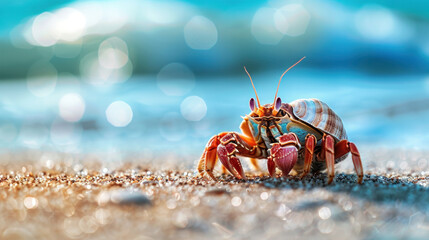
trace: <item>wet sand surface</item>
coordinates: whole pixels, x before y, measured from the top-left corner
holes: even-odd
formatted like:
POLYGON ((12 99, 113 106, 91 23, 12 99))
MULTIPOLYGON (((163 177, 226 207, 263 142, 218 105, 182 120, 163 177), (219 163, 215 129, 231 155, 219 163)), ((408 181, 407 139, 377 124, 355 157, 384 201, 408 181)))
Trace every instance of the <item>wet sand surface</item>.
POLYGON ((62 161, 31 161, 31 155, 19 161, 12 161, 2 164, 0 171, 0 239, 205 239, 387 239, 404 238, 423 239, 429 235, 429 190, 429 171, 423 171, 427 164, 425 152, 394 152, 373 152, 367 161, 363 185, 356 184, 356 177, 349 162, 339 169, 332 185, 326 185, 326 174, 322 173, 301 180, 293 177, 273 179, 264 174, 248 173, 248 180, 237 180, 230 176, 218 174, 219 182, 196 177, 193 167, 162 167, 158 164, 144 163, 134 161, 122 163, 113 168, 107 168, 96 159, 81 163, 69 160, 65 155, 62 161), (407 159, 407 164, 402 163, 397 159, 407 159), (385 161, 377 161, 382 155, 385 161))

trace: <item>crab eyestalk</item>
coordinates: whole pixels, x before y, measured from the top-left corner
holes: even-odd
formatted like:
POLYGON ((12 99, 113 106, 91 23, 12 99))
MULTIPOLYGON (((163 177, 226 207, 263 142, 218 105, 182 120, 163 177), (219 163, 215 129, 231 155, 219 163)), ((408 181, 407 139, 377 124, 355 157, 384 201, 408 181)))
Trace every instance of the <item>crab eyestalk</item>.
POLYGON ((255 112, 257 108, 256 105, 254 98, 251 98, 249 102, 249 106, 252 112, 255 112))
POLYGON ((281 99, 282 98, 278 97, 275 102, 274 106, 273 107, 272 115, 275 116, 276 116, 281 107, 282 103, 281 99))

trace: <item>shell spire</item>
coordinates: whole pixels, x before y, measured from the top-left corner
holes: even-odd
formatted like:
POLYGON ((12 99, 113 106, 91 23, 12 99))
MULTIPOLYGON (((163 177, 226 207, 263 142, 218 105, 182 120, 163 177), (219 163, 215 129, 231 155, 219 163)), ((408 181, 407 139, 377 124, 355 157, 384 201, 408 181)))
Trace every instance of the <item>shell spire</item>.
POLYGON ((290 106, 292 106, 294 116, 300 120, 318 129, 333 136, 336 140, 341 141, 339 140, 347 139, 347 134, 344 128, 343 123, 340 117, 325 103, 317 99, 299 99, 290 103, 290 106))

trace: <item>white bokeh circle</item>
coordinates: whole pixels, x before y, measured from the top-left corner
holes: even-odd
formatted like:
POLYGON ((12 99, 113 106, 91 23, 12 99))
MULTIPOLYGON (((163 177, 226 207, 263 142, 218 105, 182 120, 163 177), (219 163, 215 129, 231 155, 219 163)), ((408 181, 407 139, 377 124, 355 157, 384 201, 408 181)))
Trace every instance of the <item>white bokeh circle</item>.
POLYGON ((108 122, 112 125, 116 127, 124 127, 128 125, 132 120, 133 116, 133 112, 131 108, 126 102, 120 101, 116 101, 112 103, 111 103, 106 110, 106 117, 108 122))
POLYGON ((199 121, 204 118, 207 112, 207 106, 204 100, 201 98, 197 96, 192 96, 185 98, 182 102, 180 106, 181 113, 184 118, 189 121, 199 121))
POLYGON ((193 49, 200 50, 207 50, 212 48, 217 42, 218 38, 218 34, 217 29, 215 25, 212 21, 205 17, 201 16, 195 16, 185 25, 184 30, 184 35, 185 41, 188 46, 193 49))

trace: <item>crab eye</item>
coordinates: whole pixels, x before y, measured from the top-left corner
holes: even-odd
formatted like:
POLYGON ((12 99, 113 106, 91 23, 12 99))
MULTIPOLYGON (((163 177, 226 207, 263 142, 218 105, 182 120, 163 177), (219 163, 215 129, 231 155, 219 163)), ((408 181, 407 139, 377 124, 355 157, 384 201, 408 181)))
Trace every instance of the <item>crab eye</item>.
POLYGON ((256 106, 254 98, 251 98, 249 102, 249 104, 251 111, 254 111, 256 108, 256 106))
POLYGON ((276 100, 275 105, 275 110, 278 111, 281 107, 282 104, 281 99, 279 96, 276 100))

